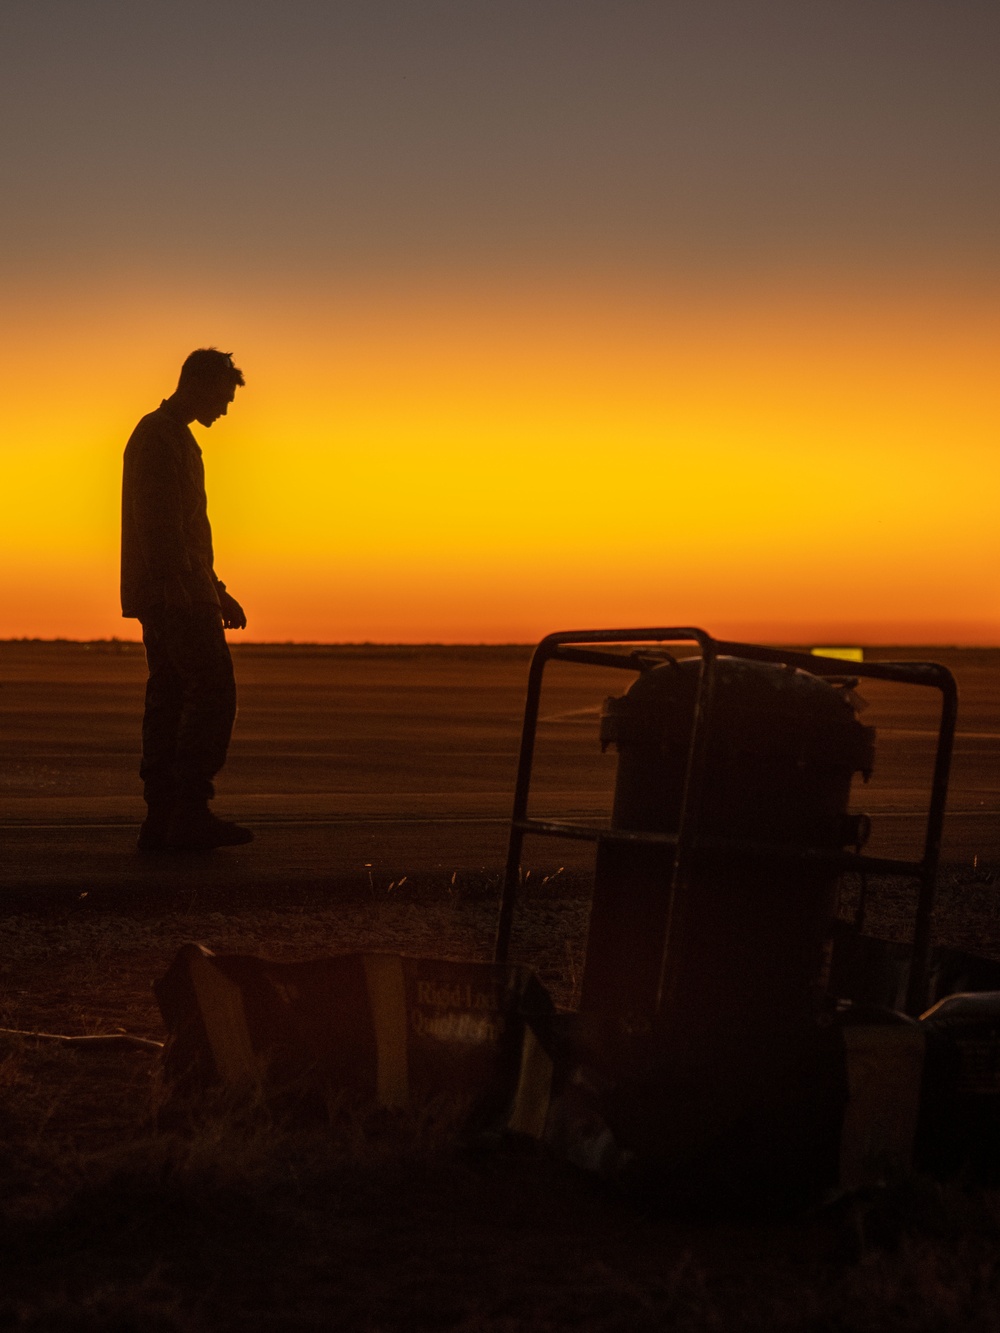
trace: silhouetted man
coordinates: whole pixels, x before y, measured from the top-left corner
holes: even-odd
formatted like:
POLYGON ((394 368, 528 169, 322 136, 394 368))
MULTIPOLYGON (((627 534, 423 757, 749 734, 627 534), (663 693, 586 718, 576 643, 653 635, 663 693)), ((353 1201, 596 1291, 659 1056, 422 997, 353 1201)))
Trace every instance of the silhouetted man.
POLYGON ((195 350, 184 362, 176 391, 139 422, 126 445, 123 470, 121 590, 122 615, 141 620, 148 667, 140 770, 148 812, 137 841, 140 852, 196 851, 251 842, 252 832, 211 814, 208 803, 214 795, 213 779, 225 760, 237 707, 232 661, 223 630, 246 628, 245 612, 216 576, 201 451, 188 425, 195 420, 207 428, 226 413, 244 379, 228 354, 211 348, 195 350))

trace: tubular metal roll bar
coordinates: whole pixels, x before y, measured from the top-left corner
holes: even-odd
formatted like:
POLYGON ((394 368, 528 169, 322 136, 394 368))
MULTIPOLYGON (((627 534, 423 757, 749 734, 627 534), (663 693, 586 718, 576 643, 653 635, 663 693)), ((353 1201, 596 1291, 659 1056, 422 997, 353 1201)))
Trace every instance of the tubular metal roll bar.
MULTIPOLYGON (((507 858, 494 955, 496 962, 507 962, 520 877, 523 843, 526 834, 597 842, 601 839, 674 846, 670 902, 676 901, 676 887, 683 882, 693 852, 720 846, 720 840, 700 839, 698 830, 711 725, 717 659, 722 656, 795 667, 819 677, 857 676, 937 689, 941 694, 941 710, 923 854, 918 861, 865 856, 860 853, 795 847, 733 839, 725 842, 726 849, 769 858, 807 860, 865 874, 911 876, 919 882, 906 1009, 916 1015, 925 1007, 932 916, 958 703, 956 682, 950 671, 939 664, 920 662, 867 663, 718 639, 695 627, 563 631, 546 636, 538 645, 530 665, 507 858), (677 834, 618 831, 599 826, 529 818, 527 812, 544 669, 551 660, 640 672, 651 660, 638 649, 630 653, 602 651, 600 646, 678 643, 691 641, 700 647, 701 661, 677 834)), ((665 948, 659 987, 658 1008, 669 995, 665 948)))

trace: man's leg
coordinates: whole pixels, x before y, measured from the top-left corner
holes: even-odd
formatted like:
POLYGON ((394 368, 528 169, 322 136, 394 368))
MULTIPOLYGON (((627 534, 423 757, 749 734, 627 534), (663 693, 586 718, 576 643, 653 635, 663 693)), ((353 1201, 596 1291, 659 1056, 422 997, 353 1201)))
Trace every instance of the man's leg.
POLYGON ((155 852, 164 850, 176 799, 175 776, 176 747, 183 700, 183 683, 171 660, 162 614, 154 612, 142 622, 148 673, 142 729, 142 755, 139 773, 144 785, 144 796, 147 806, 147 816, 140 831, 138 844, 140 852, 155 852))
POLYGON ((231 657, 219 614, 212 607, 187 613, 168 613, 171 625, 170 650, 173 665, 182 683, 181 708, 178 722, 174 764, 177 804, 204 806, 215 796, 213 779, 224 765, 236 714, 236 690, 231 657))
MULTIPOLYGON (((175 850, 200 850, 223 845, 237 845, 252 840, 249 831, 210 815, 207 802, 214 796, 213 779, 224 764, 236 711, 236 691, 231 658, 219 614, 213 607, 186 612, 164 610, 158 620, 158 648, 162 650, 171 676, 178 683, 177 708, 170 721, 174 729, 172 768, 173 807, 167 835, 168 846, 175 850)), ((158 744, 157 715, 151 721, 158 744)))

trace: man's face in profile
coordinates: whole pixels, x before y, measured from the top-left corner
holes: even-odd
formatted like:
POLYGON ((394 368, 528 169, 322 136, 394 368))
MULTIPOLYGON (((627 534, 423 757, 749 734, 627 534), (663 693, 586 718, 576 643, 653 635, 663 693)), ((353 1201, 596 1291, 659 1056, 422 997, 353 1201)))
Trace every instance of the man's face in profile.
POLYGON ((229 405, 234 401, 236 387, 227 382, 207 385, 199 392, 195 405, 196 410, 195 419, 203 426, 210 427, 218 418, 227 414, 229 405))

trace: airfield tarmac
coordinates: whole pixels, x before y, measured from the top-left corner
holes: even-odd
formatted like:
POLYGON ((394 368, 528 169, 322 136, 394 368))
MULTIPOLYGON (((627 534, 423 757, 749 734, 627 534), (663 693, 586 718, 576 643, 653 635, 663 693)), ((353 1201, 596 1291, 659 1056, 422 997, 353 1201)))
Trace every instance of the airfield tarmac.
MULTIPOLYGON (((142 645, 126 643, 47 643, 14 641, 0 644, 0 887, 17 895, 135 890, 179 883, 264 889, 298 884, 320 890, 350 881, 392 882, 405 874, 499 872, 505 854, 530 647, 233 646, 241 704, 230 759, 218 782, 217 811, 253 827, 255 843, 204 857, 143 861, 133 851, 143 808, 136 773, 144 678, 142 645)), ((1000 651, 868 649, 867 660, 934 660, 949 666, 959 682, 960 710, 942 858, 951 867, 1000 864, 1000 651)), ((597 723, 603 698, 627 689, 631 673, 557 664, 548 668, 532 789, 532 814, 589 821, 608 817, 616 758, 600 752, 597 723)), ((869 704, 862 719, 877 728, 876 771, 867 787, 855 778, 853 808, 872 814, 872 853, 915 858, 920 854, 937 723, 938 693, 865 680, 859 691, 869 704)), ((591 844, 529 838, 525 861, 542 875, 565 867, 585 872, 594 855, 591 844)))

